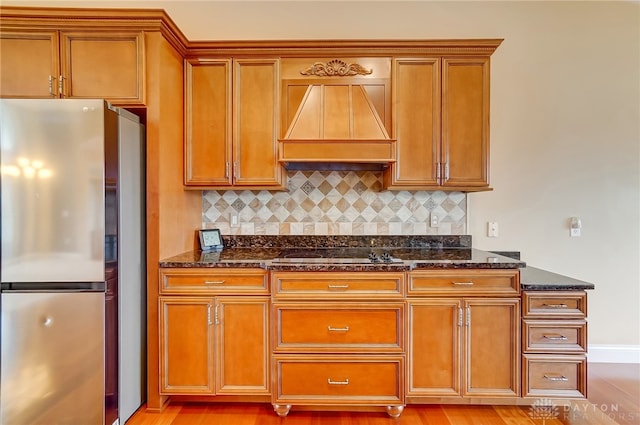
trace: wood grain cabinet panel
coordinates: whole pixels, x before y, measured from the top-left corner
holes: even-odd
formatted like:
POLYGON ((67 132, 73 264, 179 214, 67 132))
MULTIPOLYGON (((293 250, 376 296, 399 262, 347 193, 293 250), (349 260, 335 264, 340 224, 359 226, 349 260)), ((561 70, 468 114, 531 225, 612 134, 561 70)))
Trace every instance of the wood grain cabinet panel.
POLYGON ((405 405, 405 331, 404 272, 296 272, 272 271, 272 358, 274 387, 272 393, 272 404, 280 417, 285 417, 293 406, 331 406, 335 408, 366 406, 384 408, 391 417, 399 417, 405 405))
POLYGON ((587 364, 585 355, 552 355, 524 354, 523 371, 524 376, 523 387, 524 397, 539 397, 586 398, 586 370, 587 364))
POLYGON ((160 280, 163 284, 170 283, 159 298, 160 322, 160 393, 164 395, 231 395, 269 398, 270 393, 270 354, 269 331, 270 301, 264 273, 252 269, 242 270, 227 269, 218 271, 199 269, 160 269, 160 280))
POLYGON ((586 338, 587 322, 583 320, 560 321, 530 320, 525 319, 523 322, 523 351, 532 353, 569 352, 586 353, 586 338))
POLYGON ((483 58, 444 58, 442 64, 442 151, 443 169, 441 173, 443 188, 466 188, 480 190, 488 188, 489 178, 489 57, 483 58))
POLYGON ((582 291, 528 291, 523 293, 523 303, 524 309, 523 316, 530 318, 539 318, 548 319, 553 318, 576 319, 585 319, 587 314, 586 292, 582 291))
POLYGON ((412 295, 452 295, 459 294, 468 295, 472 294, 489 295, 519 295, 519 272, 515 270, 454 270, 429 270, 427 271, 415 271, 410 274, 408 293, 412 295))
POLYGON ((273 304, 274 314, 274 352, 358 352, 382 351, 404 352, 404 347, 404 303, 350 303, 346 302, 334 303, 277 303, 273 304))
POLYGON ((200 189, 206 188, 229 189, 240 187, 244 189, 260 188, 283 189, 286 184, 286 172, 278 161, 277 152, 279 97, 279 59, 224 59, 188 58, 185 62, 185 102, 184 183, 187 188, 200 189))
POLYGON ((395 272, 374 273, 364 272, 351 273, 333 272, 273 272, 272 277, 272 291, 279 299, 309 297, 332 299, 346 299, 353 298, 376 299, 402 298, 404 294, 404 274, 395 272))
POLYGON ((514 397, 520 395, 520 359, 519 338, 520 306, 519 299, 505 298, 479 298, 475 299, 438 299, 410 300, 409 305, 409 380, 408 398, 416 397, 416 401, 427 401, 429 397, 514 397))
POLYGON ((116 105, 131 106, 140 106, 145 104, 145 83, 144 38, 143 31, 103 31, 99 28, 94 31, 46 31, 25 29, 21 30, 3 30, 0 36, 2 52, 2 84, 0 90, 1 97, 36 98, 104 98, 116 105))
POLYGON ((524 291, 523 296, 523 397, 556 397, 587 398, 586 353, 587 349, 586 292, 582 291, 524 291))
POLYGON ((385 174, 385 183, 388 188, 417 187, 436 187, 440 186, 441 146, 440 128, 441 100, 441 58, 398 58, 393 60, 393 127, 396 140, 396 161, 385 174))
POLYGON ((185 63, 185 130, 184 161, 185 185, 231 185, 232 143, 232 63, 230 59, 209 60, 187 59, 185 63))
POLYGON ((1 30, 0 35, 0 73, 0 95, 4 98, 42 98, 57 97, 58 93, 57 79, 60 74, 60 60, 58 48, 59 42, 59 31, 33 31, 1 30))
POLYGON ((261 394, 270 395, 270 371, 269 318, 269 297, 238 296, 236 297, 219 297, 216 301, 215 325, 217 325, 216 394, 223 395, 261 394))
POLYGON ((159 302, 160 322, 160 370, 161 394, 214 394, 214 330, 212 326, 211 316, 214 300, 209 298, 189 297, 161 297, 159 302))
POLYGON ((384 177, 385 186, 389 189, 420 189, 475 191, 489 190, 489 96, 490 92, 489 57, 424 57, 420 58, 396 58, 393 62, 393 121, 394 135, 397 140, 396 164, 391 164, 384 177))
POLYGON ((408 388, 407 395, 448 396, 461 397, 462 349, 463 342, 461 338, 462 324, 462 301, 458 299, 426 299, 424 300, 411 300, 408 304, 408 388))
POLYGON ((162 268, 160 272, 160 293, 165 294, 219 294, 269 294, 268 273, 263 269, 220 269, 214 270, 194 268, 162 268))
POLYGON ((280 404, 296 403, 315 404, 356 404, 360 405, 403 404, 403 358, 386 356, 345 356, 338 359, 334 357, 308 356, 303 358, 291 356, 277 356, 274 361, 278 378, 274 396, 274 402, 280 404))

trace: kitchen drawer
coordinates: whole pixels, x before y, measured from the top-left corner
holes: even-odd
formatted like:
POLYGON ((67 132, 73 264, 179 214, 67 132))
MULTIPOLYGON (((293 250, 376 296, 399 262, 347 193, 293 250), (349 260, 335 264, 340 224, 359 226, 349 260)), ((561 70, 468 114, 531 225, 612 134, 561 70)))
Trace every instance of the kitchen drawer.
POLYGON ((556 321, 542 320, 524 320, 523 333, 523 352, 530 352, 546 353, 559 352, 586 353, 587 341, 587 323, 583 320, 560 320, 556 321))
POLYGON ((490 270, 486 271, 470 270, 422 270, 410 272, 408 294, 415 295, 461 294, 466 295, 508 295, 519 294, 519 270, 490 270))
POLYGON ((380 272, 376 273, 362 272, 345 273, 341 272, 272 272, 273 295, 280 299, 291 298, 335 299, 354 298, 381 299, 402 298, 404 294, 404 273, 392 272, 380 272))
POLYGON ((279 352, 373 352, 403 352, 403 325, 404 303, 384 303, 384 305, 372 303, 343 303, 277 303, 273 304, 274 318, 274 351, 279 352))
POLYGON ((586 355, 542 355, 528 354, 523 356, 524 360, 523 369, 524 378, 523 391, 525 397, 557 397, 586 398, 586 355))
POLYGON ((523 293, 523 318, 569 318, 582 319, 586 318, 587 313, 586 294, 584 291, 576 292, 552 291, 544 292, 531 291, 523 293))
POLYGON ((402 404, 404 383, 404 358, 399 356, 343 356, 339 357, 329 356, 280 356, 275 358, 277 384, 273 403, 346 404, 371 405, 402 404))
POLYGON ((236 294, 269 294, 267 272, 262 269, 220 269, 172 268, 164 269, 160 268, 160 294, 209 294, 213 293, 236 294))

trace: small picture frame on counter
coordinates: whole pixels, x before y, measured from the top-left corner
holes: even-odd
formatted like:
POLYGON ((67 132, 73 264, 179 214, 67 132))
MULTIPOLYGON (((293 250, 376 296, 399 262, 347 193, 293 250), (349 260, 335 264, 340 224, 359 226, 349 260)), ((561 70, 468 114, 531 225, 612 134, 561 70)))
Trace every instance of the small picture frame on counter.
POLYGON ((200 229, 199 234, 200 248, 203 252, 216 251, 222 250, 224 247, 224 242, 221 233, 219 229, 200 229))

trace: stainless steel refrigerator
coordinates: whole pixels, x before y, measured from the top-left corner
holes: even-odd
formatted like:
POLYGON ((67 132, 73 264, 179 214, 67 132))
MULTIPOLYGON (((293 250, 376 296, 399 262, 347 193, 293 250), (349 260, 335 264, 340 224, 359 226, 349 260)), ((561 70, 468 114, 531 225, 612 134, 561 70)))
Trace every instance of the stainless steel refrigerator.
POLYGON ((0 425, 41 424, 112 424, 125 421, 142 402, 144 383, 144 306, 143 128, 134 114, 112 107, 102 100, 70 99, 0 99, 0 208, 1 232, 0 275, 0 425))

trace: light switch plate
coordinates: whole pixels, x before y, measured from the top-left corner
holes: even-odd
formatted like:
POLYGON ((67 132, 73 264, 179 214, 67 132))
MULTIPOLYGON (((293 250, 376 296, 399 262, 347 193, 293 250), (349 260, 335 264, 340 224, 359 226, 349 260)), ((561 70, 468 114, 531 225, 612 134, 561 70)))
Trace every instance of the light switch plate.
POLYGON ((498 223, 496 222, 488 222, 487 225, 487 236, 495 238, 498 237, 499 232, 498 231, 498 223))

